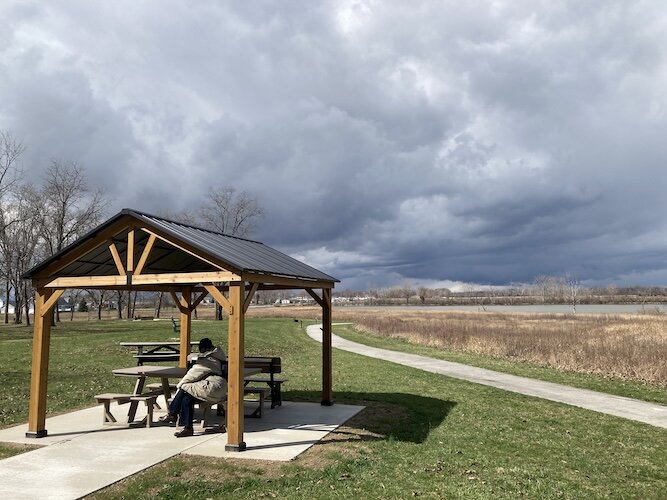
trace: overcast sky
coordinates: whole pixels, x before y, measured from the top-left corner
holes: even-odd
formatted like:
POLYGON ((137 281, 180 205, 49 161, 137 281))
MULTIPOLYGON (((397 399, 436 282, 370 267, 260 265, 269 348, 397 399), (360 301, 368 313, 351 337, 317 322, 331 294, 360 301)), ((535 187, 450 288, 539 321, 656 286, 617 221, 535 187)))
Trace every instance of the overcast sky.
POLYGON ((51 160, 75 161, 86 167, 92 185, 104 187, 114 200, 109 216, 126 207, 152 213, 175 212, 197 204, 210 185, 230 185, 254 194, 267 212, 252 236, 342 280, 341 288, 363 289, 401 284, 451 286, 453 281, 492 284, 530 282, 538 274, 570 274, 587 283, 667 284, 667 7, 661 1, 364 1, 300 2, 144 1, 1 1, 0 6, 0 126, 25 142, 23 166, 36 183, 51 160))

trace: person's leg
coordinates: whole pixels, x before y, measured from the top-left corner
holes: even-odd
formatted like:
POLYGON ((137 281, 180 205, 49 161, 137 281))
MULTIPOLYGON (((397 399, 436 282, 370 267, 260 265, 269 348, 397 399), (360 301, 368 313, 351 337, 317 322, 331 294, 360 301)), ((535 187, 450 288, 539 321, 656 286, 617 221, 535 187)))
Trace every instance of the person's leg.
POLYGON ((182 406, 183 395, 185 392, 179 389, 174 396, 168 408, 168 414, 160 418, 159 421, 163 423, 175 424, 177 420, 177 416, 180 412, 181 404, 182 406))
POLYGON ((177 415, 180 411, 184 395, 187 394, 184 390, 178 389, 171 403, 170 402, 168 413, 171 415, 177 415))
POLYGON ((183 394, 180 409, 180 423, 184 429, 174 434, 178 437, 192 436, 194 432, 193 428, 194 410, 194 405, 198 400, 187 392, 181 391, 183 394))

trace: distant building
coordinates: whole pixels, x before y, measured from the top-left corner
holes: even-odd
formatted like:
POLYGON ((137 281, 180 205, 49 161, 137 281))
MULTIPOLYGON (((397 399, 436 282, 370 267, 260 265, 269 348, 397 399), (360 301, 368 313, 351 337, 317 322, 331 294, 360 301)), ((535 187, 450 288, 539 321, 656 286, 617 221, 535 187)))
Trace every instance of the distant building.
MULTIPOLYGON (((15 314, 15 304, 13 304, 10 300, 8 307, 8 314, 15 314)), ((0 298, 0 314, 4 314, 5 310, 5 300, 0 298)), ((34 314, 34 308, 32 304, 31 304, 29 308, 29 310, 30 314, 34 314)))

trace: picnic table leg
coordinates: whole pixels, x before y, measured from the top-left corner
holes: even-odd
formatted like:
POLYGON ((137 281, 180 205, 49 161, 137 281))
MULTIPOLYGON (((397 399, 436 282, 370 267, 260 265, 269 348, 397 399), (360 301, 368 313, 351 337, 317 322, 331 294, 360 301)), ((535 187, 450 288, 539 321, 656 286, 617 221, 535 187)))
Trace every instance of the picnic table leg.
POLYGON ((163 378, 161 379, 165 400, 168 407, 169 403, 169 399, 171 398, 171 389, 170 385, 169 380, 168 378, 163 378))
POLYGON ((137 366, 141 366, 143 365, 143 361, 141 356, 143 353, 143 346, 137 346, 137 366))
MULTIPOLYGON (((128 423, 132 423, 134 421, 139 401, 130 401, 130 408, 128 412, 128 423)), ((145 382, 145 376, 139 376, 135 385, 134 395, 139 395, 142 393, 145 382)))

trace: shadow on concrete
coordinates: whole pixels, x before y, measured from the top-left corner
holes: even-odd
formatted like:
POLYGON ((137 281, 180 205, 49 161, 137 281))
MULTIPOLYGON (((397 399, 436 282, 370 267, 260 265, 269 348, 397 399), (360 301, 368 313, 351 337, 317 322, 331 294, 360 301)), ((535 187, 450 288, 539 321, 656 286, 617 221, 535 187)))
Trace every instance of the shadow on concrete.
MULTIPOLYGON (((365 409, 350 419, 340 428, 334 432, 339 435, 350 434, 350 440, 358 441, 363 440, 393 439, 407 442, 420 443, 425 441, 431 430, 441 425, 451 410, 456 406, 457 402, 407 393, 379 393, 335 392, 334 403, 366 406, 365 409)), ((319 402, 321 398, 319 393, 308 391, 285 391, 282 399, 292 401, 319 402)))

